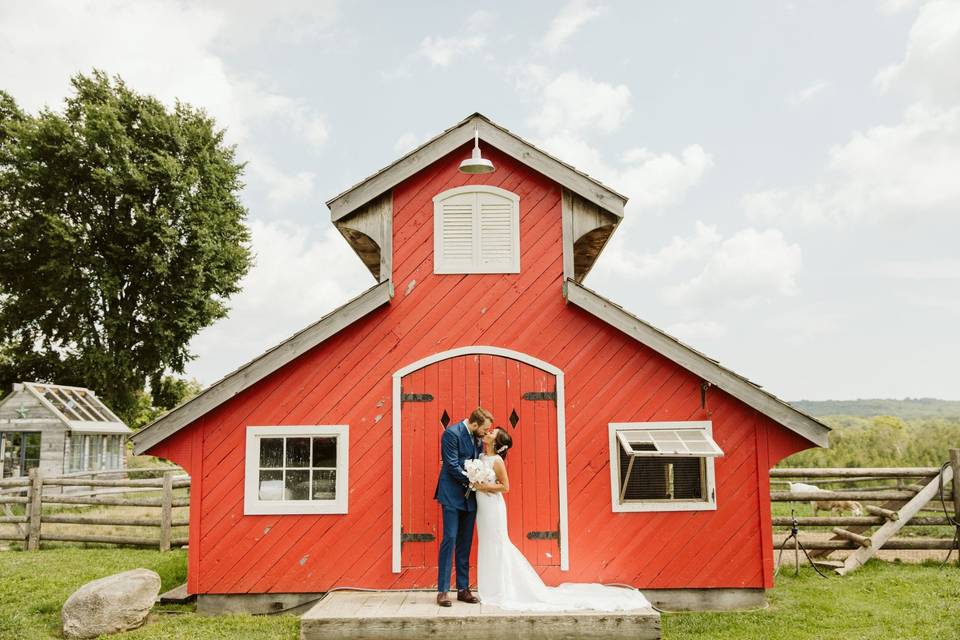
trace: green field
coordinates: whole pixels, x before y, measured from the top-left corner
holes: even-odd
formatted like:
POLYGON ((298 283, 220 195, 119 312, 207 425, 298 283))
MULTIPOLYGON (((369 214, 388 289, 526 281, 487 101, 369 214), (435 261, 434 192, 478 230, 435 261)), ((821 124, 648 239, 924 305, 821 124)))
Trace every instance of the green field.
MULTIPOLYGON (((872 562, 850 577, 822 579, 811 571, 781 576, 770 594, 770 607, 753 612, 663 614, 664 639, 699 638, 785 640, 902 638, 940 640, 957 637, 957 621, 960 616, 960 569, 954 565, 941 570, 934 565, 906 565, 872 562)), ((59 610, 72 591, 91 579, 138 567, 150 568, 160 573, 165 590, 185 581, 186 555, 181 551, 167 553, 120 549, 84 549, 63 547, 32 553, 16 551, 0 552, 0 639, 45 640, 59 638, 59 610)), ((298 637, 298 619, 291 616, 227 616, 212 618, 198 616, 190 605, 158 607, 146 627, 111 638, 131 639, 204 640, 216 638, 271 639, 294 639, 298 637)))

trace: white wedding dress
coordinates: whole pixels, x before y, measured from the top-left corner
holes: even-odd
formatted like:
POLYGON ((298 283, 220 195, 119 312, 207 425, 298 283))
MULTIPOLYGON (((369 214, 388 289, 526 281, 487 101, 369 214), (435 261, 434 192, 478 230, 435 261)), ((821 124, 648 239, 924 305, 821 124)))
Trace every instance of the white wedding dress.
MULTIPOLYGON (((548 611, 592 610, 605 611, 634 610, 649 607, 650 603, 639 591, 599 584, 565 583, 555 587, 546 586, 528 561, 509 539, 505 502, 502 494, 477 492, 478 576, 478 593, 483 603, 494 605, 502 609, 530 611, 548 611)), ((486 465, 492 468, 495 460, 501 457, 485 455, 481 458, 486 465)))

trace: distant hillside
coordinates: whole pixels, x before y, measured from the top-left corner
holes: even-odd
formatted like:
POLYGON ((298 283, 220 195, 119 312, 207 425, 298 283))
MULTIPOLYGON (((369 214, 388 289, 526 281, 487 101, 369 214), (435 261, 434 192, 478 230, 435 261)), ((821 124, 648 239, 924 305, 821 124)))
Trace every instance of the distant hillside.
POLYGON ((814 416, 835 416, 840 415, 866 417, 881 416, 887 415, 907 419, 960 417, 960 401, 952 401, 929 398, 907 398, 902 400, 890 399, 870 399, 814 401, 802 400, 790 402, 795 407, 814 416))

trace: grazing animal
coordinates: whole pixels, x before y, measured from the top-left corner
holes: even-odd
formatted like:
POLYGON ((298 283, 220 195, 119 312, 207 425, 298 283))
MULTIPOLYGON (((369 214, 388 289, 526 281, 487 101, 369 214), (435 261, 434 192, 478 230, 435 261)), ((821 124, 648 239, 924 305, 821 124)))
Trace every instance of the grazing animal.
MULTIPOLYGON (((854 516, 861 516, 863 513, 863 509, 859 502, 847 500, 821 501, 811 501, 811 506, 815 517, 819 511, 835 512, 839 515, 843 515, 844 511, 850 510, 854 516)), ((815 485, 796 482, 789 484, 791 492, 819 492, 824 490, 815 485)))
POLYGON ((863 513, 862 505, 858 502, 849 500, 838 500, 834 501, 811 501, 814 516, 818 515, 818 511, 822 510, 830 512, 834 512, 839 515, 843 515, 844 511, 850 510, 853 516, 861 516, 863 513))

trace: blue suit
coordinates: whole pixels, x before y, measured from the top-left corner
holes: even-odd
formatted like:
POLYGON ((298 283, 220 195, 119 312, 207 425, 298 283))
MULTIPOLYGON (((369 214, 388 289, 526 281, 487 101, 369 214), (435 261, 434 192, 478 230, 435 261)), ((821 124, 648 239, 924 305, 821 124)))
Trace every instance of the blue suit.
POLYGON ((468 589, 469 585, 469 565, 476 513, 476 493, 469 490, 469 481, 464 471, 464 461, 478 457, 479 452, 473 434, 469 431, 466 421, 462 421, 445 429, 441 439, 442 464, 434 497, 441 503, 443 514, 443 535, 439 550, 438 569, 438 592, 445 592, 449 589, 454 551, 456 556, 456 582, 458 590, 468 589))

